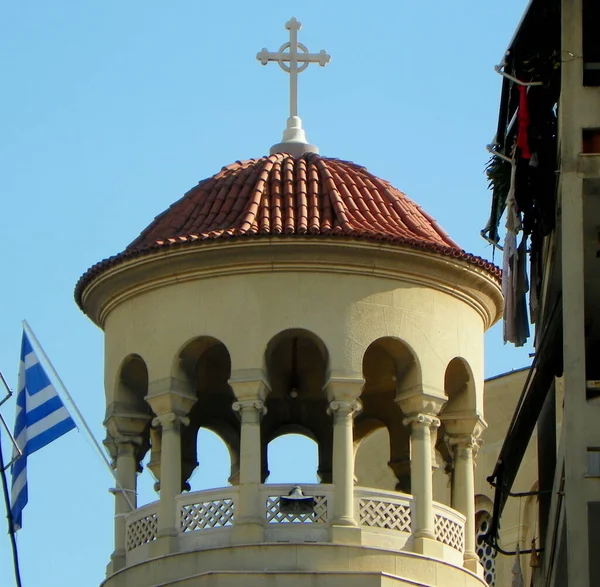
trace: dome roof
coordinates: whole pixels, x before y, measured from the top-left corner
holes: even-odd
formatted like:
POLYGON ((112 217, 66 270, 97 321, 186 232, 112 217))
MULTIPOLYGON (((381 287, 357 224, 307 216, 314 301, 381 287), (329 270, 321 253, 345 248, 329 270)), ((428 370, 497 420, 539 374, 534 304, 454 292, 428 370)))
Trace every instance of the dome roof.
POLYGON ((84 286, 99 273, 126 260, 168 247, 191 245, 222 238, 274 236, 341 237, 381 241, 430 251, 438 254, 459 258, 483 268, 497 278, 500 274, 499 269, 489 262, 464 252, 426 212, 404 194, 385 181, 368 172, 365 168, 350 162, 320 156, 312 152, 297 157, 284 153, 276 153, 262 158, 236 162, 221 169, 219 173, 202 181, 156 218, 122 253, 98 263, 87 271, 78 282, 75 294, 79 304, 84 286))

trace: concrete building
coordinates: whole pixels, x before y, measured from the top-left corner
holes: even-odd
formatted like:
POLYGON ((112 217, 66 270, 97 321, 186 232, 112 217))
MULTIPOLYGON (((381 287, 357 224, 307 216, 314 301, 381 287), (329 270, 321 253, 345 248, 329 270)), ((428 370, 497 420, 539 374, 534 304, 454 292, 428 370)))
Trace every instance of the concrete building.
POLYGON ((536 450, 538 466, 539 522, 541 566, 534 571, 531 585, 540 586, 594 587, 600 584, 600 559, 597 555, 600 538, 600 452, 600 415, 597 350, 600 337, 600 307, 598 303, 598 240, 600 221, 600 36, 596 33, 600 22, 600 5, 590 0, 532 0, 498 70, 504 76, 499 121, 490 173, 493 186, 492 216, 484 234, 493 242, 498 242, 498 225, 505 203, 509 219, 504 249, 514 251, 518 236, 522 244, 506 263, 507 291, 519 291, 514 301, 517 305, 525 303, 525 292, 519 283, 519 268, 512 263, 530 261, 529 301, 536 326, 535 341, 536 355, 490 480, 496 485, 491 536, 494 541, 505 525, 505 504, 510 503, 516 477, 529 474, 530 461, 525 450, 536 450), (531 436, 536 427, 537 440, 531 436))
POLYGON ((319 155, 304 134, 295 99, 296 75, 310 62, 326 65, 326 53, 311 54, 297 43, 298 22, 289 20, 290 42, 275 53, 259 52, 260 62, 277 61, 291 76, 290 116, 283 138, 266 157, 231 164, 195 187, 158 217, 121 253, 92 266, 76 286, 76 302, 105 335, 106 444, 113 457, 121 487, 115 491, 115 539, 105 587, 314 585, 318 586, 423 585, 476 587, 487 585, 476 536, 489 522, 491 498, 476 500, 475 454, 486 425, 483 366, 483 334, 503 313, 499 269, 463 251, 431 217, 397 189, 359 165, 319 155), (318 443, 318 485, 268 485, 267 445, 289 431, 307 435, 318 443), (196 436, 203 426, 221 436, 231 455, 230 487, 190 493, 188 480, 196 465, 196 436), (140 463, 148 452, 160 499, 138 509, 135 499, 140 463), (380 438, 387 438, 385 449, 376 448, 380 438))

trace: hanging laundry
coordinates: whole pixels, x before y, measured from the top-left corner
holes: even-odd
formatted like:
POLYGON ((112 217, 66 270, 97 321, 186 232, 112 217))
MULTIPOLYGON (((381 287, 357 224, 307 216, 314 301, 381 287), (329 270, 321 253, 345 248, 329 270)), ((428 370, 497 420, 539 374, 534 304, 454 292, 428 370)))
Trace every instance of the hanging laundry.
POLYGON ((519 86, 518 89, 520 96, 518 115, 518 123, 517 146, 520 150, 520 156, 524 159, 531 159, 531 154, 529 146, 529 139, 528 135, 530 120, 527 98, 527 87, 519 86))
POLYGON ((512 573, 513 577, 511 587, 524 587, 524 580, 521 567, 520 560, 520 550, 518 545, 517 545, 514 564, 513 563, 512 573))
POLYGON ((527 259, 527 235, 523 234, 521 242, 516 252, 514 263, 514 274, 513 278, 514 296, 513 318, 514 344, 519 347, 524 345, 530 335, 527 306, 527 293, 529 290, 526 265, 527 259))
POLYGON ((504 306, 503 327, 504 341, 518 344, 522 338, 522 328, 515 317, 520 310, 519 297, 522 287, 517 283, 518 267, 517 234, 522 230, 521 218, 517 208, 515 193, 516 163, 512 162, 511 181, 506 204, 507 211, 506 228, 506 234, 504 242, 503 260, 502 290, 504 298, 504 306))

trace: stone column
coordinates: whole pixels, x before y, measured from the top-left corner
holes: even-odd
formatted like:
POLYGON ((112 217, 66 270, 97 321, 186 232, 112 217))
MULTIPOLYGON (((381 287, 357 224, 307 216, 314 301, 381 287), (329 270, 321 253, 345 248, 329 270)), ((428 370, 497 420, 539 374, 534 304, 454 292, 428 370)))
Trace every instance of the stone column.
POLYGON ((412 528, 415 552, 439 558, 443 557, 443 545, 435 540, 435 534, 433 504, 433 477, 432 439, 440 421, 436 416, 447 399, 443 393, 422 384, 418 384, 401 392, 397 395, 396 402, 405 414, 404 425, 409 427, 410 431, 411 473, 411 490, 413 497, 413 507, 412 528))
POLYGON ((157 416, 153 421, 154 426, 161 426, 162 432, 161 471, 160 498, 158 520, 158 538, 167 537, 176 537, 179 532, 179 522, 177 514, 176 499, 182 488, 181 437, 181 426, 189 424, 189 419, 174 412, 167 412, 157 416))
POLYGON ((333 517, 333 524, 343 526, 357 526, 354 514, 354 461, 353 438, 353 419, 355 415, 361 408, 361 403, 357 400, 335 400, 330 403, 329 409, 333 415, 333 456, 332 479, 335 489, 335 509, 333 517))
POLYGON ((253 371, 236 372, 229 382, 238 401, 233 403, 232 408, 239 414, 241 426, 240 435, 239 488, 239 496, 235 512, 235 525, 233 531, 233 540, 236 544, 251 543, 261 543, 264 538, 264 522, 266 518, 265 505, 260 498, 262 462, 261 419, 266 412, 264 401, 268 392, 268 388, 262 371, 253 371))
POLYGON ((137 498, 136 487, 138 463, 137 454, 142 441, 141 437, 131 437, 119 435, 105 441, 113 458, 113 465, 117 482, 114 488, 110 490, 115 497, 114 550, 111 556, 111 562, 109 568, 111 574, 125 567, 126 557, 126 530, 125 517, 137 508, 137 498))
POLYGON ((109 575, 125 567, 126 559, 126 530, 125 517, 137 508, 137 474, 140 469, 139 463, 145 449, 144 440, 150 418, 150 413, 125 412, 122 407, 112 404, 107 407, 107 416, 104 423, 108 433, 104 443, 112 459, 112 465, 115 471, 115 487, 110 490, 115 497, 114 548, 107 571, 109 575))
POLYGON ((439 419, 432 414, 422 413, 408 415, 404 422, 411 428, 411 487, 415 505, 415 516, 413 520, 413 533, 415 540, 423 539, 435 540, 434 525, 433 501, 432 462, 431 439, 432 433, 440 424, 439 419))
POLYGON ((176 499, 182 490, 182 476, 181 433, 182 427, 189 424, 188 414, 196 399, 186 383, 173 378, 169 378, 150 383, 148 395, 146 399, 156 415, 151 425, 161 430, 160 473, 160 499, 158 513, 158 539, 155 549, 155 555, 165 554, 176 551, 177 547, 174 541, 179 533, 179 518, 176 503, 176 499))
POLYGON ((452 495, 451 506, 466 517, 464 534, 465 540, 465 551, 464 555, 465 567, 474 572, 478 570, 479 557, 476 552, 475 537, 475 498, 474 475, 474 463, 473 454, 478 445, 476 437, 471 434, 449 435, 448 442, 453 449, 454 461, 454 466, 452 480, 452 495))
POLYGON ((360 543, 361 537, 354 511, 354 462, 353 421, 355 416, 360 412, 362 405, 358 399, 364 385, 364 379, 331 378, 326 386, 328 398, 330 402, 329 411, 333 416, 333 444, 332 479, 335 490, 334 506, 331 529, 333 542, 354 543, 360 543))

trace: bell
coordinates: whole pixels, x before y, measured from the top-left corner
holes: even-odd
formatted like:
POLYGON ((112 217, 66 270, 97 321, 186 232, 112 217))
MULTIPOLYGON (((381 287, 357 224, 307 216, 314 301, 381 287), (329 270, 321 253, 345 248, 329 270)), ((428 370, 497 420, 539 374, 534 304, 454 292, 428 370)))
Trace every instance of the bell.
POLYGON ((530 560, 530 567, 537 568, 541 567, 541 561, 540 557, 536 548, 536 539, 534 538, 531 543, 531 551, 532 549, 530 560))
POLYGON ((298 486, 294 486, 287 496, 280 496, 280 509, 281 513, 299 515, 307 514, 309 515, 313 513, 316 502, 314 497, 304 495, 302 489, 298 486))

